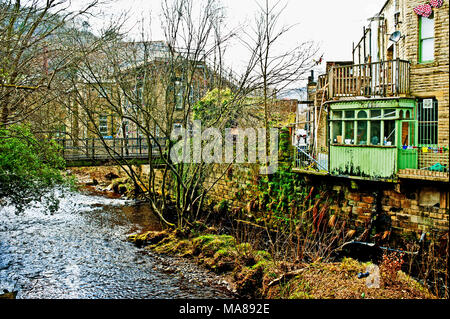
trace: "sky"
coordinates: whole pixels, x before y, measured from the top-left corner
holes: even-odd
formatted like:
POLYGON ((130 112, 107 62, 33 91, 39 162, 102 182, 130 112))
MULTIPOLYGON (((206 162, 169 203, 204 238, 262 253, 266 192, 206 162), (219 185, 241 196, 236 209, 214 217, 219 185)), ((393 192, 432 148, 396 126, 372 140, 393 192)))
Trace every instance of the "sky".
MULTIPOLYGON (((347 61, 352 59, 352 42, 358 42, 362 36, 364 26, 368 26, 368 19, 380 11, 386 0, 280 0, 286 2, 286 8, 283 12, 281 23, 288 25, 296 25, 281 44, 287 48, 297 43, 312 40, 318 45, 324 61, 347 61)), ((105 11, 117 13, 128 11, 129 18, 128 23, 130 30, 133 24, 143 17, 152 16, 152 40, 159 40, 163 38, 159 26, 158 17, 161 11, 161 0, 112 0, 105 11)), ((227 27, 231 28, 251 23, 257 9, 257 0, 221 0, 227 11, 227 27)), ((244 56, 242 49, 239 45, 234 45, 228 49, 229 58, 227 62, 232 68, 237 68, 245 59, 240 58, 244 56)), ((325 68, 325 62, 318 67, 318 71, 325 68)), ((278 0, 269 0, 269 3, 274 3, 278 0)), ((100 22, 89 22, 95 25, 100 22)), ((86 0, 74 0, 80 2, 86 0)))

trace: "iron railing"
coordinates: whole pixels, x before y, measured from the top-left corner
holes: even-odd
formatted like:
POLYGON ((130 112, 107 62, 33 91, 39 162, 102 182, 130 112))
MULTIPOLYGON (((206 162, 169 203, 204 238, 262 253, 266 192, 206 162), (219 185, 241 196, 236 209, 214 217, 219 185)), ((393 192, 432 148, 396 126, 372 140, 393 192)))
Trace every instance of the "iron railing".
POLYGON ((328 156, 325 154, 320 154, 316 157, 313 152, 310 148, 306 147, 295 147, 294 164, 294 168, 301 170, 308 171, 328 172, 328 156))
MULTIPOLYGON (((74 140, 70 139, 56 139, 55 141, 61 146, 61 150, 63 157, 66 161, 89 160, 106 160, 115 158, 128 159, 144 159, 149 158, 150 149, 146 138, 106 138, 102 139, 96 138, 86 138, 84 139, 78 139, 74 140)), ((166 138, 158 138, 157 140, 153 140, 151 144, 152 156, 156 157, 161 154, 158 144, 162 146, 162 150, 164 151, 166 138)))

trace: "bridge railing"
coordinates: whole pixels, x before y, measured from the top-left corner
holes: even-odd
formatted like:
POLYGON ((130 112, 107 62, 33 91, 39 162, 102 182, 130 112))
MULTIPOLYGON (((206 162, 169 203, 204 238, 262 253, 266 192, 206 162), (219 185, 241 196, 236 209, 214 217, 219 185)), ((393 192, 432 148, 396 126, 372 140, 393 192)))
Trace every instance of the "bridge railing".
MULTIPOLYGON (((110 159, 113 157, 127 159, 144 159, 149 157, 149 145, 146 138, 112 138, 108 139, 90 138, 78 139, 74 140, 70 139, 58 139, 54 140, 61 146, 63 156, 65 160, 105 160, 110 159)), ((151 142, 153 157, 157 157, 160 153, 157 142, 164 148, 166 139, 164 138, 160 138, 151 142)))

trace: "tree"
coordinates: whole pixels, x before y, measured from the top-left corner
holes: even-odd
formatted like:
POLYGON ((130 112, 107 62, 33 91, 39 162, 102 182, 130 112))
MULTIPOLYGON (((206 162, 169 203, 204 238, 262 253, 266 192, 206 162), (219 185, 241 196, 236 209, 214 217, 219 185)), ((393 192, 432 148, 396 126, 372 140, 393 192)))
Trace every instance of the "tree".
POLYGON ((64 71, 74 53, 60 41, 62 36, 68 29, 68 25, 89 12, 98 4, 98 0, 93 0, 85 5, 81 10, 77 11, 70 10, 71 1, 65 0, 50 0, 46 1, 32 0, 25 1, 15 0, 0 1, 0 126, 5 127, 12 124, 22 122, 42 106, 52 102, 51 97, 48 93, 60 73, 64 71))
POLYGON ((162 4, 161 24, 164 32, 164 41, 150 41, 143 30, 140 41, 126 41, 121 26, 114 24, 99 37, 76 37, 80 61, 71 77, 71 100, 59 99, 79 120, 91 135, 99 138, 106 151, 127 174, 163 222, 168 226, 181 228, 192 225, 199 216, 207 195, 221 177, 225 175, 232 164, 218 165, 207 160, 208 153, 194 150, 211 143, 203 138, 198 146, 194 137, 198 130, 193 123, 195 116, 207 122, 203 127, 214 127, 222 130, 237 125, 230 120, 251 116, 255 107, 261 107, 261 101, 266 104, 266 118, 269 98, 275 96, 269 94, 269 86, 282 87, 298 78, 295 72, 307 67, 306 62, 294 69, 294 64, 299 61, 307 61, 309 56, 307 52, 300 58, 289 57, 290 51, 271 64, 272 56, 269 52, 273 43, 269 35, 266 47, 263 34, 251 49, 251 55, 244 71, 239 76, 225 68, 223 57, 227 41, 235 36, 234 30, 224 34, 222 27, 225 18, 223 9, 217 0, 206 0, 200 5, 192 0, 164 0, 162 4), (146 140, 149 147, 148 163, 150 168, 148 180, 143 180, 131 161, 127 161, 103 135, 99 128, 98 119, 102 112, 115 118, 115 127, 120 129, 113 132, 112 138, 121 137, 127 144, 130 137, 127 133, 130 126, 146 140), (190 161, 174 161, 170 154, 176 153, 179 140, 184 141, 190 161), (161 193, 156 192, 156 177, 161 172, 162 178, 161 193), (266 88, 263 99, 255 98, 262 88, 266 88), (175 134, 174 126, 182 128, 181 134, 175 134), (258 69, 263 63, 266 54, 266 68, 258 69), (212 177, 213 182, 206 183, 212 177))
MULTIPOLYGON (((194 1, 185 1, 175 0, 162 2, 162 24, 165 36, 164 41, 151 41, 142 33, 141 41, 126 41, 119 25, 112 24, 100 37, 75 37, 80 57, 76 70, 71 76, 71 100, 59 99, 78 119, 92 136, 99 138, 108 153, 132 180, 137 189, 142 189, 143 196, 147 199, 155 212, 166 225, 181 228, 192 223, 197 218, 207 191, 202 183, 211 167, 202 162, 198 163, 174 163, 170 155, 176 141, 171 140, 174 126, 178 125, 185 129, 191 127, 194 102, 213 88, 222 89, 224 82, 221 78, 221 63, 206 63, 207 58, 220 55, 219 48, 225 40, 223 34, 218 33, 218 26, 223 18, 222 9, 216 0, 207 0, 200 6, 201 10, 194 14, 194 1), (148 162, 150 169, 150 175, 147 181, 143 180, 130 161, 126 161, 115 149, 108 144, 98 126, 98 116, 102 113, 114 116, 117 129, 112 137, 121 137, 127 143, 130 137, 127 131, 131 127, 143 137, 150 148, 148 162), (163 162, 161 194, 155 192, 155 178, 163 162), (177 220, 172 220, 168 218, 174 211, 177 220), (94 95, 101 96, 101 101, 94 95), (156 152, 158 156, 150 156, 156 152)), ((223 112, 215 123, 226 122, 223 112)), ((183 138, 189 139, 186 133, 183 138)))
POLYGON ((286 36, 288 36, 295 25, 284 25, 280 26, 280 21, 287 5, 280 0, 276 1, 273 5, 269 5, 269 0, 263 0, 262 3, 258 3, 258 11, 254 20, 254 24, 249 30, 244 32, 242 39, 243 43, 249 51, 251 57, 249 61, 251 72, 250 82, 253 83, 253 87, 260 89, 262 93, 262 103, 264 111, 264 125, 266 129, 266 146, 267 158, 269 155, 269 114, 271 110, 272 101, 276 98, 276 94, 289 86, 294 85, 304 78, 314 65, 314 58, 317 54, 318 50, 313 42, 302 42, 287 50, 280 50, 279 47, 286 36))

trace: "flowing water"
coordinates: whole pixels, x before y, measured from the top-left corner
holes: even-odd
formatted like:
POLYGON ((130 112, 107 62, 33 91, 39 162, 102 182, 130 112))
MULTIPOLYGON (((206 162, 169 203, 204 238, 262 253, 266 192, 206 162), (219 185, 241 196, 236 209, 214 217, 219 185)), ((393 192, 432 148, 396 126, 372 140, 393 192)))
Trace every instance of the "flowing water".
POLYGON ((89 299, 106 298, 136 299, 209 298, 232 298, 233 294, 226 288, 226 283, 219 277, 187 260, 154 254, 147 250, 138 248, 126 241, 127 235, 141 230, 158 229, 160 225, 152 214, 144 205, 136 205, 131 201, 113 199, 85 194, 57 191, 61 201, 59 211, 50 215, 45 208, 38 204, 17 215, 12 207, 0 207, 0 291, 6 289, 18 291, 17 298, 34 299, 70 299, 74 298, 89 299))

